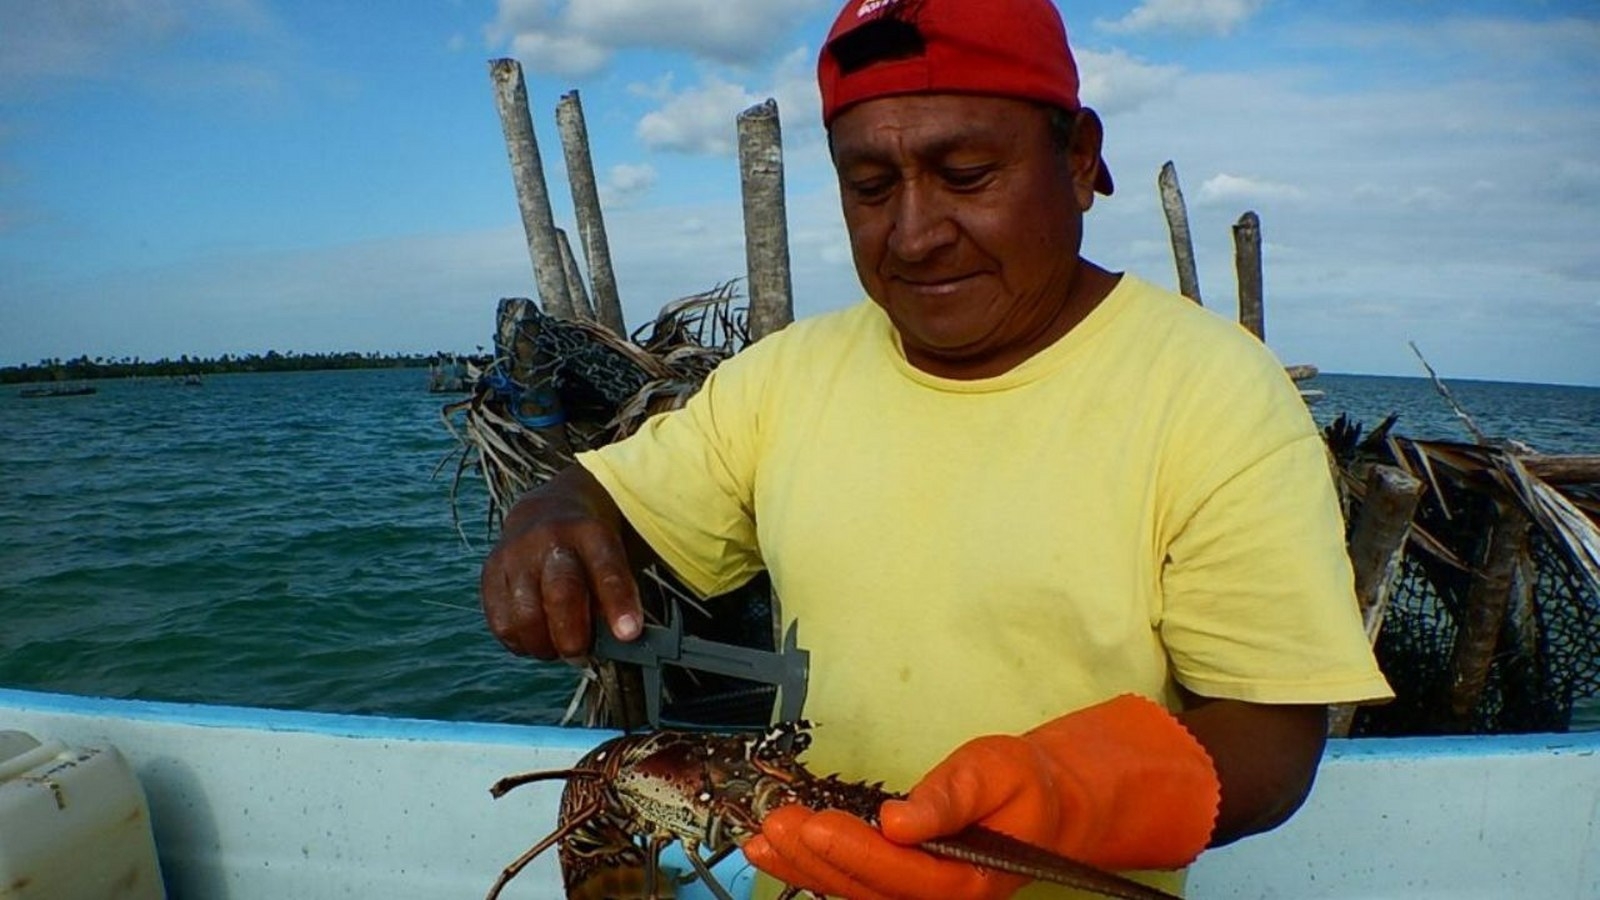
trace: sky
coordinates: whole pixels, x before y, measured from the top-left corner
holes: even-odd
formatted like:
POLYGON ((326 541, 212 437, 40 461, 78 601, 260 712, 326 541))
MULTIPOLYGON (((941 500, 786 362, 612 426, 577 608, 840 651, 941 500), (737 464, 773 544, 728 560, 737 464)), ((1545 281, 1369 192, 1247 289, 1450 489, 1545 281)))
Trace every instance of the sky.
MULTIPOLYGON (((859 301, 814 83, 815 57, 838 0, 448 0, 387 4, 326 0, 0 0, 0 366, 76 357, 145 358, 279 352, 469 352, 491 343, 497 300, 536 293, 487 65, 498 56, 521 60, 558 226, 576 232, 554 113, 559 96, 577 89, 586 116, 614 266, 630 328, 648 320, 662 304, 745 274, 734 116, 770 96, 780 104, 796 314, 809 316, 859 301)), ((1460 0, 1158 0, 1060 3, 1081 72, 1083 101, 1101 113, 1117 192, 1087 213, 1085 257, 1175 288, 1177 279, 1155 179, 1163 162, 1174 162, 1189 210, 1206 306, 1236 315, 1232 225, 1248 210, 1262 219, 1267 341, 1283 361, 1340 373, 1424 375, 1412 341, 1442 377, 1600 385, 1600 3, 1460 0)))

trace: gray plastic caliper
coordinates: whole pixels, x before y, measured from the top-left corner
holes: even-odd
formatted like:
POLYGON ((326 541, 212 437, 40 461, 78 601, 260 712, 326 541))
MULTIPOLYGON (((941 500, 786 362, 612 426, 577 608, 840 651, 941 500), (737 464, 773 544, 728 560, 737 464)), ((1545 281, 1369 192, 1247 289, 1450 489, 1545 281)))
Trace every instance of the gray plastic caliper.
POLYGON ((809 668, 809 653, 797 644, 797 622, 791 622, 778 651, 761 650, 706 639, 684 633, 676 601, 668 601, 665 625, 646 624, 638 638, 627 642, 616 639, 598 620, 593 651, 600 658, 639 665, 643 676, 646 716, 651 727, 661 727, 662 685, 662 665, 669 665, 728 676, 776 686, 778 694, 778 717, 781 722, 800 718, 806 696, 809 668))

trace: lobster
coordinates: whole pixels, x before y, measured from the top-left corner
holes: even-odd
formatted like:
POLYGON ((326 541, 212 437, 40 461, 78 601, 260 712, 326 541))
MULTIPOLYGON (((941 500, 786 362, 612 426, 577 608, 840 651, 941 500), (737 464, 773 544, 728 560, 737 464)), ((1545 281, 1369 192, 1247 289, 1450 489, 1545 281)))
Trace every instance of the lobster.
MULTIPOLYGON (((734 900, 710 869, 759 831, 764 815, 781 806, 797 802, 813 809, 840 808, 876 825, 880 804, 898 796, 875 784, 812 775, 797 758, 810 743, 809 722, 782 722, 760 734, 737 735, 665 730, 619 736, 599 744, 569 769, 531 772, 502 778, 490 790, 496 799, 518 786, 545 780, 565 780, 556 829, 504 868, 485 899, 496 900, 507 884, 544 851, 556 844, 567 897, 634 895, 656 900, 667 883, 659 862, 660 852, 674 841, 680 842, 694 874, 683 877, 681 884, 700 878, 719 900, 734 900)), ((1124 900, 1173 900, 1172 895, 975 824, 956 834, 923 843, 920 848, 937 855, 1124 900)), ((789 886, 780 897, 795 898, 800 889, 789 886)))

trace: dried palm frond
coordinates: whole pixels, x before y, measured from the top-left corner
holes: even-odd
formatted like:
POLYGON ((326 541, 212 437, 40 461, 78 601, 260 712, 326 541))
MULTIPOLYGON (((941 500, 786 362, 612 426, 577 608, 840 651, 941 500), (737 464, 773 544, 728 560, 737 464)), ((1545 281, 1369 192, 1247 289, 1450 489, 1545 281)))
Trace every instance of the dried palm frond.
POLYGON ((478 379, 470 396, 441 410, 445 422, 458 444, 451 500, 460 527, 457 499, 461 480, 474 470, 482 477, 489 499, 488 530, 492 532, 518 497, 569 465, 575 453, 610 443, 636 431, 650 415, 682 406, 718 364, 749 343, 744 309, 733 307, 739 295, 732 280, 707 291, 667 303, 654 320, 626 340, 590 322, 555 319, 528 301, 502 301, 495 359, 478 379))
MULTIPOLYGON (((489 501, 486 531, 492 535, 518 497, 571 464, 574 453, 611 443, 637 431, 650 416, 682 406, 718 365, 750 343, 745 309, 733 306, 739 296, 733 281, 665 305, 656 318, 626 340, 592 323, 552 318, 527 299, 503 300, 498 314, 495 357, 466 399, 445 407, 442 414, 457 443, 451 502, 462 535, 457 501, 460 484, 473 473, 482 478, 489 501)), ((761 577, 725 596, 724 612, 715 617, 656 564, 639 571, 646 619, 659 625, 668 606, 693 613, 682 620, 686 633, 701 633, 759 649, 771 649, 777 612, 765 579, 761 577), (718 629, 730 630, 728 638, 711 633, 718 629)), ((638 666, 591 661, 582 674, 563 721, 573 720, 583 706, 585 724, 619 727, 632 723, 642 700, 638 666)), ((703 705, 742 695, 735 680, 673 667, 661 680, 663 703, 678 689, 703 705)))

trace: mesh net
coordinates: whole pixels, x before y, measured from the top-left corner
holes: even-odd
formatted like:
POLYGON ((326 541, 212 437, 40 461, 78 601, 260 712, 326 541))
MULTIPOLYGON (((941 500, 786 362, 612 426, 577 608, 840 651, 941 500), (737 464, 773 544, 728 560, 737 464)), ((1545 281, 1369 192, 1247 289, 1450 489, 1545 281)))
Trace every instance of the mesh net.
MULTIPOLYGON (((1460 733, 1475 734, 1564 731, 1571 727, 1575 705, 1600 697, 1600 593, 1560 538, 1534 520, 1525 547, 1513 564, 1508 602, 1494 638, 1482 690, 1467 709, 1454 709, 1450 698, 1463 668, 1459 643, 1470 615, 1475 580, 1480 579, 1501 504, 1518 504, 1515 497, 1482 472, 1434 466, 1426 470, 1425 489, 1411 526, 1434 540, 1443 553, 1414 538, 1406 547, 1375 648, 1380 664, 1397 694, 1393 703, 1359 709, 1352 724, 1352 735, 1387 736, 1460 733)), ((1366 443, 1369 461, 1389 463, 1427 451, 1402 438, 1366 443), (1371 454, 1378 445, 1390 448, 1390 453, 1371 454)))

